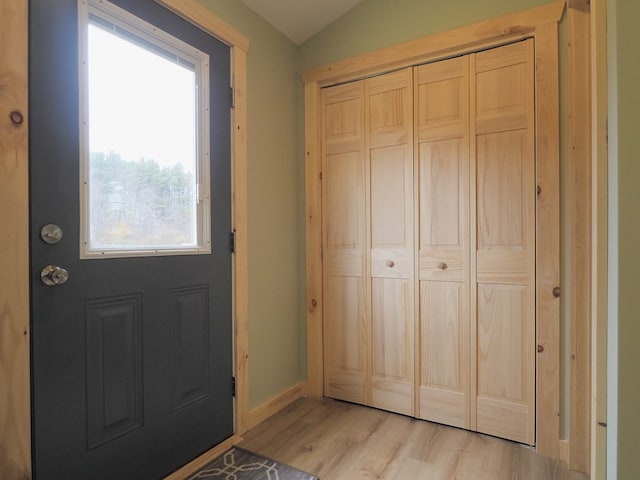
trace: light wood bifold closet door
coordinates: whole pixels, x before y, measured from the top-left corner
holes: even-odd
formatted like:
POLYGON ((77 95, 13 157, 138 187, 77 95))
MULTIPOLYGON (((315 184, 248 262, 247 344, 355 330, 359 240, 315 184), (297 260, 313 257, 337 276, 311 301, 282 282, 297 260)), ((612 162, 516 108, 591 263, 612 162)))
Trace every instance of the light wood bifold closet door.
POLYGON ((411 415, 414 411, 414 350, 413 167, 412 146, 413 142, 412 77, 410 68, 379 77, 326 89, 322 91, 323 133, 323 281, 324 303, 324 395, 411 415))
POLYGON ((535 440, 535 229, 534 68, 533 39, 510 45, 403 70, 322 90, 324 359, 324 395, 532 444, 535 440))

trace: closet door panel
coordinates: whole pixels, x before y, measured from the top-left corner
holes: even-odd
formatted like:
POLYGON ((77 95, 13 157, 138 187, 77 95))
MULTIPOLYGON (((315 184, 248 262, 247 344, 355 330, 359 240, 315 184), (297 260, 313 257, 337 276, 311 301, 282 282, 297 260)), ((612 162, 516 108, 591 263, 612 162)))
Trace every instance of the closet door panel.
POLYGON ((371 355, 371 405, 404 414, 414 415, 414 264, 413 166, 412 147, 413 142, 412 75, 411 68, 365 80, 366 103, 365 107, 369 168, 370 230, 370 250, 372 350, 371 355))
POLYGON ((476 127, 474 177, 476 214, 474 275, 476 282, 475 298, 476 390, 477 427, 479 431, 530 444, 534 443, 535 397, 535 199, 536 195, 534 147, 533 40, 521 42, 472 55, 473 72, 472 103, 475 113, 472 117, 476 127))
POLYGON ((324 185, 324 233, 324 246, 323 259, 325 275, 364 276, 365 220, 365 175, 362 154, 358 151, 339 154, 326 155, 323 175, 324 185))
POLYGON ((322 192, 323 230, 323 282, 324 304, 323 313, 324 347, 324 394, 334 398, 366 404, 367 362, 369 351, 369 291, 367 278, 366 201, 366 168, 364 150, 363 81, 322 90, 323 132, 323 188, 322 192))
POLYGON ((341 277, 327 276, 324 287, 325 298, 330 297, 330 302, 325 301, 324 341, 325 349, 325 395, 331 397, 359 403, 365 403, 365 394, 367 347, 367 330, 364 279, 355 277, 341 277))
POLYGON ((468 253, 465 248, 468 216, 466 210, 468 186, 463 182, 467 179, 468 159, 465 146, 459 137, 445 140, 421 142, 419 146, 420 244, 420 280, 463 281, 466 273, 468 253))
POLYGON ((385 278, 372 278, 372 348, 373 352, 372 375, 373 380, 372 391, 372 405, 381 408, 413 416, 413 335, 412 296, 413 285, 411 281, 405 279, 385 278))
POLYGON ((467 372, 467 354, 465 348, 468 344, 464 336, 467 332, 463 325, 468 315, 468 307, 464 300, 463 282, 422 281, 420 291, 421 314, 420 325, 423 339, 420 352, 424 367, 421 371, 420 386, 420 411, 422 416, 438 422, 464 428, 464 416, 459 412, 464 412, 467 372))
POLYGON ((527 388, 530 367, 527 363, 525 352, 530 348, 526 331, 529 318, 528 307, 530 303, 528 287, 520 285, 505 285, 480 283, 478 287, 478 324, 477 341, 478 363, 477 381, 478 389, 478 429, 501 437, 525 441, 528 427, 527 388))
POLYGON ((418 135, 416 144, 418 175, 417 200, 419 237, 419 346, 417 362, 419 370, 419 417, 425 419, 462 427, 470 428, 469 408, 469 244, 469 57, 461 57, 418 67, 416 71, 416 124, 418 135))
POLYGON ((362 151, 364 138, 362 104, 363 86, 361 81, 329 88, 322 90, 323 114, 323 146, 325 154, 342 153, 352 151, 362 151))
POLYGON ((477 230, 477 282, 487 282, 498 281, 509 283, 526 284, 531 276, 531 255, 534 250, 533 198, 526 198, 533 194, 534 173, 531 146, 527 144, 528 130, 519 129, 514 131, 477 135, 477 230))
POLYGON ((412 244, 412 206, 408 201, 413 195, 411 164, 406 160, 411 157, 407 144, 383 148, 370 149, 371 207, 371 274, 373 278, 388 278, 409 279, 413 277, 413 253, 407 246, 412 244))

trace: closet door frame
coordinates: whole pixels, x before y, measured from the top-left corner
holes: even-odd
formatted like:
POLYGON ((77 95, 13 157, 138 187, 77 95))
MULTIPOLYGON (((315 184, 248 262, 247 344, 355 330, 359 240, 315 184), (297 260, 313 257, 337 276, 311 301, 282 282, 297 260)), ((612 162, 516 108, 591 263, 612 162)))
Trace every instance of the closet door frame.
POLYGON ((323 394, 323 366, 322 235, 321 198, 322 188, 320 118, 320 89, 329 86, 414 65, 432 62, 530 38, 535 40, 535 130, 537 199, 536 212, 536 324, 537 328, 536 389, 536 448, 539 453, 560 459, 559 417, 560 403, 560 292, 559 157, 560 149, 559 112, 559 60, 558 25, 565 9, 565 0, 532 9, 415 40, 308 70, 302 74, 305 85, 305 170, 307 357, 307 396, 320 398, 323 394))

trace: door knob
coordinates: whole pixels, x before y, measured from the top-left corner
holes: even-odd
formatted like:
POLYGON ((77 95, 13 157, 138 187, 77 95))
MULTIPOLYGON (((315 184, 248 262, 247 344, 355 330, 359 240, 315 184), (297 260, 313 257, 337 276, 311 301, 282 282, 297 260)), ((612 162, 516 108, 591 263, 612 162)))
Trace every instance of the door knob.
POLYGON ((66 283, 69 277, 69 274, 67 270, 58 266, 54 265, 47 265, 41 272, 41 279, 44 284, 48 286, 53 286, 60 285, 66 283))

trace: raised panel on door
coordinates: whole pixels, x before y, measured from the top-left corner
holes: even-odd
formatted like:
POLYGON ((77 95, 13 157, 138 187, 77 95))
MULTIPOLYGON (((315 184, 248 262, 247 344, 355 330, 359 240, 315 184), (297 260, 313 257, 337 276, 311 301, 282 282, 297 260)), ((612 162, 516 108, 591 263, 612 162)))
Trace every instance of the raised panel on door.
POLYGON ((209 395, 210 386, 207 381, 208 375, 208 365, 206 360, 210 355, 209 346, 206 340, 209 336, 209 329, 206 321, 209 308, 209 289, 205 284, 196 286, 171 289, 169 293, 170 299, 171 347, 170 352, 171 360, 172 393, 171 410, 176 411, 203 400, 209 395))
POLYGON ((475 321, 473 325, 476 345, 473 361, 477 375, 475 385, 477 430, 483 432, 530 444, 534 444, 535 396, 535 185, 533 62, 533 40, 521 42, 472 55, 472 122, 475 133, 473 173, 474 235, 473 277, 475 281, 475 321))
POLYGON ((326 396, 359 403, 366 403, 367 365, 369 326, 368 287, 366 264, 366 233, 367 223, 365 207, 366 193, 365 177, 363 95, 363 81, 324 89, 322 93, 323 151, 322 174, 323 248, 323 280, 324 392, 326 396))
POLYGON ((87 411, 87 448, 92 449, 137 429, 143 426, 142 309, 142 296, 138 294, 97 300, 90 300, 85 303, 84 327, 86 331, 87 411))
POLYGON ((419 396, 418 417, 469 429, 469 279, 470 275, 469 252, 469 57, 461 57, 418 67, 416 71, 415 90, 418 179, 417 197, 419 240, 419 350, 417 354, 419 396))
POLYGON ((325 301, 324 310, 324 391, 326 396, 358 403, 365 403, 366 370, 367 358, 367 310, 364 302, 365 294, 365 281, 362 277, 329 276, 325 279, 324 286, 325 301))
POLYGON ((423 281, 420 284, 420 303, 421 307, 420 324, 421 333, 420 354, 422 367, 420 374, 420 401, 419 410, 421 418, 458 427, 468 427, 466 421, 467 413, 468 366, 466 362, 468 345, 468 331, 464 324, 468 321, 468 309, 463 282, 423 281))
POLYGON ((414 271, 413 248, 414 243, 412 134, 413 130, 412 89, 412 73, 411 68, 365 80, 365 116, 367 131, 370 213, 371 337, 371 405, 400 413, 414 415, 414 271))
POLYGON ((477 348, 478 364, 477 379, 478 401, 477 406, 478 430, 498 436, 527 443, 528 419, 527 391, 530 375, 526 352, 530 347, 526 332, 530 316, 527 310, 530 302, 528 288, 523 285, 513 285, 478 283, 477 316, 477 348))

